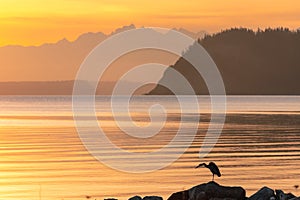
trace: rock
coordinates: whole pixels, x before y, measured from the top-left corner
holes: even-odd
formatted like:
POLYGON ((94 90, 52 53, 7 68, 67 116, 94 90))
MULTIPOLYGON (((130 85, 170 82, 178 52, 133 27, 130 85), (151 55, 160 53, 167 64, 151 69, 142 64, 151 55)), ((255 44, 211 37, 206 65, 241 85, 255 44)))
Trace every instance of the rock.
POLYGON ((188 192, 189 200, 199 200, 203 199, 203 200, 207 199, 206 195, 205 194, 205 188, 207 184, 205 183, 203 184, 202 184, 195 186, 192 188, 188 190, 188 192))
POLYGON ((288 200, 300 200, 300 197, 295 197, 291 199, 288 200))
POLYGON ((274 191, 271 189, 267 187, 264 187, 262 188, 257 192, 251 196, 250 196, 248 200, 270 200, 270 198, 275 196, 274 191))
POLYGON ((230 187, 222 186, 212 181, 207 184, 205 188, 205 194, 208 199, 214 198, 218 198, 225 199, 223 198, 229 199, 244 200, 246 192, 245 191, 242 187, 230 187))
POLYGON ((128 199, 129 200, 141 200, 143 199, 139 196, 134 196, 128 199))
POLYGON ((236 199, 228 198, 212 198, 210 199, 208 200, 234 200, 236 199))
POLYGON ((206 184, 201 184, 194 187, 186 191, 176 192, 178 193, 174 193, 167 199, 170 200, 216 200, 225 199, 230 200, 228 199, 240 200, 244 200, 245 198, 245 191, 243 188, 239 187, 229 187, 221 186, 218 184, 214 182, 210 182, 206 184))
POLYGON ((205 193, 206 192, 201 191, 203 192, 198 192, 200 193, 196 194, 195 199, 198 200, 208 200, 208 198, 205 193))
POLYGON ((146 196, 141 200, 163 200, 163 198, 158 196, 146 196))
POLYGON ((286 193, 288 194, 284 194, 286 195, 286 199, 292 199, 297 197, 291 193, 286 193))
POLYGON ((189 199, 191 200, 202 199, 207 199, 206 195, 205 194, 205 188, 207 184, 205 182, 204 184, 198 185, 188 190, 189 195, 189 199))
POLYGON ((181 191, 179 192, 174 193, 167 199, 170 200, 189 200, 189 195, 188 191, 181 191))
POLYGON ((281 190, 275 190, 276 194, 276 196, 277 200, 287 200, 297 197, 291 193, 286 193, 288 194, 285 193, 281 190))

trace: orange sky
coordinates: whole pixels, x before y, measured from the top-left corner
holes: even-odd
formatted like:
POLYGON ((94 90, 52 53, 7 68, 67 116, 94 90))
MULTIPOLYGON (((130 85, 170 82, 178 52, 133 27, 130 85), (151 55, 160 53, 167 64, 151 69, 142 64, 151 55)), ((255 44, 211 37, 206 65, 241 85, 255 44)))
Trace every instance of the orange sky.
POLYGON ((30 45, 38 45, 47 42, 55 42, 65 37, 70 40, 76 39, 81 34, 87 32, 100 32, 109 33, 119 27, 133 23, 138 27, 143 26, 157 26, 173 28, 174 27, 182 27, 194 31, 205 30, 213 32, 230 27, 244 27, 255 28, 275 27, 282 26, 294 29, 300 27, 300 0, 188 0, 184 1, 164 0, 155 1, 131 0, 25 0, 0 0, 0 46, 11 44, 30 45))

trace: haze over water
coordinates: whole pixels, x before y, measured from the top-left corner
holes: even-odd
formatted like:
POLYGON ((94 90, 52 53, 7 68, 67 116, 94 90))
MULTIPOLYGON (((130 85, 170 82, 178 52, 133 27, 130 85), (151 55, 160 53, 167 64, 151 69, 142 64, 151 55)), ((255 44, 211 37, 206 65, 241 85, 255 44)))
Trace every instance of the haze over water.
MULTIPOLYGON (((109 197, 125 199, 135 195, 157 195, 166 198, 174 192, 189 188, 195 185, 211 180, 211 173, 206 169, 193 169, 200 162, 215 161, 219 166, 223 177, 214 179, 219 183, 225 185, 237 185, 246 188, 248 196, 265 185, 274 189, 279 189, 299 195, 300 192, 295 190, 294 185, 299 185, 300 172, 300 96, 229 96, 226 121, 222 134, 212 152, 204 159, 199 160, 199 152, 210 117, 209 112, 209 97, 199 97, 200 110, 189 110, 187 114, 192 116, 182 124, 187 127, 198 122, 194 120, 193 115, 201 112, 201 120, 198 132, 193 144, 181 158, 171 165, 159 171, 142 174, 133 174, 116 171, 104 165, 91 156, 82 144, 76 131, 72 111, 72 98, 67 96, 1 96, 0 102, 0 199, 10 200, 57 199, 85 199, 86 194, 98 199, 109 197)), ((168 114, 167 122, 161 132, 152 138, 140 140, 134 139, 121 132, 114 121, 110 109, 110 99, 106 97, 97 97, 97 115, 106 134, 115 144, 129 151, 138 152, 152 151, 158 149, 167 144, 177 131, 180 120, 180 110, 175 97, 169 96, 137 96, 132 98, 132 117, 138 126, 146 126, 150 120, 148 113, 149 106, 156 103, 166 106, 168 114)), ((116 113, 121 117, 125 113, 116 113)))

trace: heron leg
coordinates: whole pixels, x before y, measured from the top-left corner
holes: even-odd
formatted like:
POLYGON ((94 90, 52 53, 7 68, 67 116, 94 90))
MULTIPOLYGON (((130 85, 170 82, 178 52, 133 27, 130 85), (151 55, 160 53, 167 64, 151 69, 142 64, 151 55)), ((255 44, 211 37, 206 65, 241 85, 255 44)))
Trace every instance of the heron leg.
POLYGON ((214 181, 214 175, 213 173, 213 177, 212 181, 214 181))

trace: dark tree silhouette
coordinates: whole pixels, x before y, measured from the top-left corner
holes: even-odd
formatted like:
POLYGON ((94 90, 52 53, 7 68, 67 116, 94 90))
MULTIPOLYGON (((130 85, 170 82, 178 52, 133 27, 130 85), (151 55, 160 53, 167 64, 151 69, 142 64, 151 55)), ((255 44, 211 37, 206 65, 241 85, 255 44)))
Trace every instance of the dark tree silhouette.
MULTIPOLYGON (((241 94, 246 95, 251 94, 272 95, 300 95, 300 81, 299 77, 300 71, 300 31, 291 31, 287 28, 283 28, 259 30, 255 32, 252 30, 244 28, 234 28, 211 35, 207 35, 202 39, 197 40, 208 52, 215 62, 223 78, 227 94, 241 94)), ((187 78, 197 94, 208 94, 207 88, 202 78, 197 72, 182 56, 172 67, 177 70, 187 78)), ((148 94, 172 94, 169 90, 159 85, 148 94)), ((193 52, 193 45, 184 53, 187 54, 193 52)), ((163 79, 168 78, 168 70, 166 70, 163 79)))

